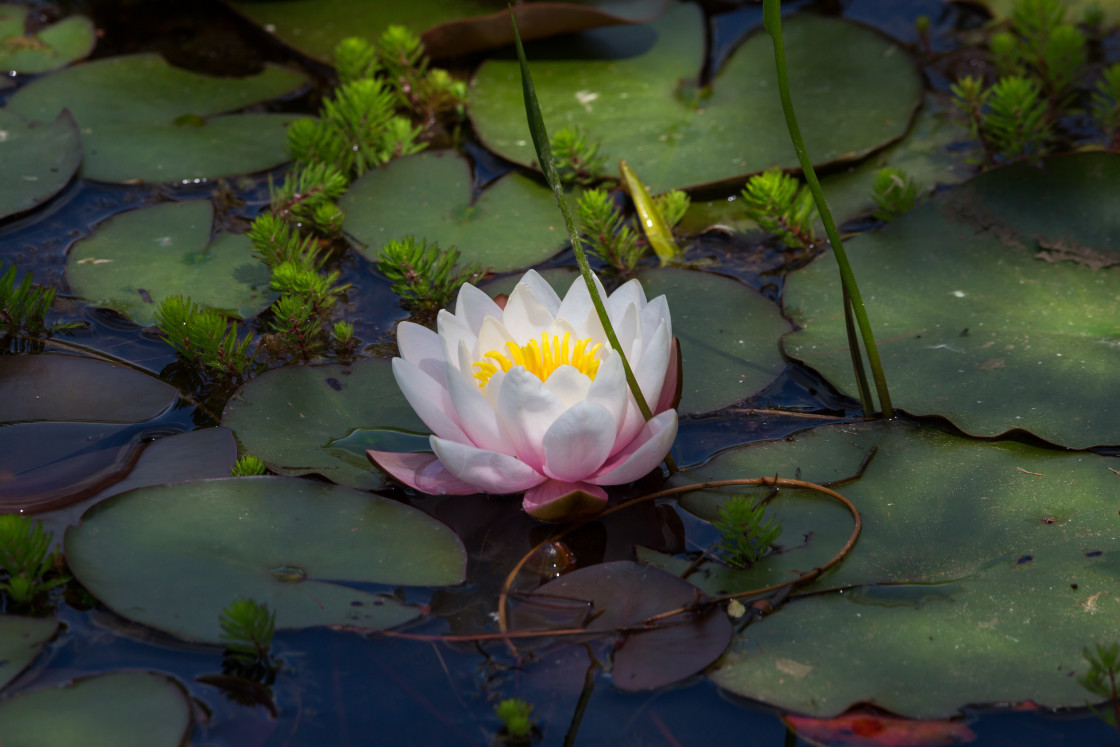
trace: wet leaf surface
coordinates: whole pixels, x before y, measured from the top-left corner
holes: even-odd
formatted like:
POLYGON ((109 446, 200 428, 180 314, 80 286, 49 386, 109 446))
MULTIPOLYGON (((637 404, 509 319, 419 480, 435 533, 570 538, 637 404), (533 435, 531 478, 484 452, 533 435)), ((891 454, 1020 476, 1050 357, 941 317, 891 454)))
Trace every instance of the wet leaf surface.
POLYGON ((58 747, 175 747, 185 740, 191 724, 191 705, 181 686, 166 676, 144 672, 118 672, 81 679, 63 688, 46 688, 19 694, 0 704, 0 739, 6 747, 30 747, 47 744, 58 747))
MULTIPOLYGON (((696 80, 704 61, 702 19, 696 6, 678 3, 653 25, 588 31, 576 42, 567 39, 560 48, 527 50, 543 117, 554 130, 564 125, 581 126, 592 139, 601 139, 601 152, 610 164, 624 157, 654 193, 704 184, 743 181, 747 175, 774 166, 794 168, 797 163, 778 102, 771 43, 765 34, 757 33, 745 42, 712 81, 710 94, 687 82, 696 80)), ((903 136, 922 93, 915 68, 899 46, 859 26, 815 16, 789 18, 785 32, 791 86, 808 150, 818 164, 858 158, 903 136), (822 90, 846 104, 841 108, 813 106, 812 92, 822 90)), ((533 154, 521 99, 518 62, 490 58, 479 69, 472 83, 469 112, 482 143, 503 157, 525 165, 532 164, 533 154)))
MULTIPOLYGON (((1049 159, 1042 170, 1025 164, 991 171, 907 214, 881 230, 850 241, 849 253, 875 331, 895 406, 915 415, 941 415, 971 435, 986 437, 1021 429, 1063 446, 1079 448, 1120 443, 1120 402, 1113 395, 1120 345, 1112 312, 1120 253, 1115 252, 1120 225, 1111 197, 1120 183, 1120 156, 1100 152, 1049 159)), ((815 368, 844 393, 855 395, 844 331, 839 281, 834 259, 826 254, 788 278, 783 299, 786 313, 802 328, 784 339, 785 352, 815 368)))
POLYGON ((277 295, 269 288, 270 270, 253 256, 248 236, 221 232, 211 241, 214 208, 208 199, 166 203, 122 213, 103 222, 91 236, 74 245, 67 260, 66 277, 73 291, 95 305, 110 307, 142 325, 154 325, 155 312, 162 300, 173 295, 188 297, 197 304, 239 318, 250 318, 268 307, 277 295))
MULTIPOLYGON (((804 588, 817 593, 796 598, 742 632, 714 680, 734 692, 812 716, 835 716, 860 701, 914 718, 943 718, 967 704, 1033 700, 1051 707, 1084 705, 1090 697, 1073 676, 1084 671, 1083 646, 1110 638, 1117 600, 1110 591, 1119 575, 1115 490, 1117 459, 1088 454, 1066 453, 1010 442, 982 443, 923 428, 883 423, 821 428, 801 435, 794 443, 794 459, 782 454, 791 445, 779 442, 727 452, 702 471, 703 480, 752 475, 769 454, 778 473, 823 481, 852 470, 839 466, 876 445, 878 450, 861 478, 838 488, 861 512, 865 529, 846 560, 804 588)), ((805 573, 839 550, 852 523, 819 510, 815 503, 783 489, 768 509, 783 520, 782 550, 739 577, 705 565, 687 578, 710 593, 757 588, 784 565, 805 573)), ((680 573, 684 559, 661 564, 680 573)))
MULTIPOLYGON (((516 171, 508 174, 473 198, 471 170, 467 160, 452 153, 423 153, 395 160, 384 167, 371 171, 355 182, 339 204, 347 216, 343 229, 356 240, 359 253, 375 262, 382 246, 390 240, 411 236, 437 242, 443 250, 455 246, 462 253, 459 265, 479 264, 484 269, 501 272, 532 266, 559 252, 568 239, 551 190, 516 171)), ((575 195, 568 196, 574 205, 575 195)))
POLYGON ((379 471, 370 464, 365 449, 392 450, 416 445, 415 434, 428 434, 427 428, 408 405, 394 379, 389 360, 365 360, 350 366, 284 367, 254 378, 232 397, 223 414, 222 424, 232 430, 245 452, 263 458, 270 470, 285 475, 315 474, 340 484, 366 489, 378 489, 386 484, 379 471))
POLYGON ((801 738, 814 745, 829 745, 833 747, 936 747, 942 745, 964 744, 977 740, 977 735, 962 721, 924 721, 904 719, 874 713, 856 712, 831 719, 817 719, 794 715, 784 715, 782 720, 801 738))
POLYGON ((418 511, 391 500, 329 484, 278 477, 256 477, 200 481, 141 488, 109 498, 86 512, 80 525, 67 531, 64 548, 73 573, 99 600, 123 616, 193 641, 220 642, 219 613, 236 598, 253 598, 275 610, 277 629, 327 625, 346 625, 375 630, 393 626, 421 615, 421 609, 404 605, 389 597, 349 588, 344 583, 408 585, 454 585, 463 579, 466 555, 461 543, 446 527, 418 511))
POLYGON ((33 34, 27 34, 24 28, 29 8, 4 3, 0 8, 0 70, 26 74, 44 73, 59 68, 86 57, 91 53, 96 42, 96 31, 90 19, 80 15, 71 16, 41 29, 33 34))
MULTIPOLYGON (((538 588, 516 607, 512 619, 514 629, 537 629, 581 627, 594 631, 644 625, 651 616, 704 601, 696 588, 674 576, 646 565, 629 561, 615 561, 573 571, 538 588)), ((616 687, 628 691, 656 688, 689 677, 713 662, 725 649, 732 633, 727 616, 719 606, 709 606, 659 621, 653 629, 624 633, 614 647, 613 681, 616 687)))
MULTIPOLYGON (((231 0, 227 4, 305 54, 329 64, 334 46, 344 38, 358 35, 375 41, 390 24, 404 25, 420 35, 429 54, 436 57, 453 56, 513 44, 508 11, 504 6, 485 0, 418 0, 407 4, 393 3, 371 5, 361 0, 309 0, 273 2, 231 0)), ((602 26, 646 21, 662 11, 668 0, 575 0, 568 2, 535 2, 517 5, 517 21, 522 38, 528 40, 602 26)))
POLYGON ((68 112, 61 112, 55 121, 45 123, 31 122, 0 108, 0 156, 5 166, 0 176, 0 219, 34 208, 50 199, 67 185, 77 170, 82 158, 81 140, 77 126, 68 112))
POLYGON ((17 677, 38 655, 47 641, 53 637, 59 626, 58 620, 51 618, 41 618, 21 617, 10 614, 0 615, 0 690, 17 677))
POLYGON ((298 115, 276 114, 224 114, 273 98, 289 94, 306 84, 304 76, 270 64, 260 74, 244 78, 209 77, 173 67, 156 54, 105 58, 44 76, 19 89, 7 101, 6 110, 37 122, 52 122, 67 108, 81 129, 84 154, 80 172, 86 178, 115 182, 134 181, 163 182, 228 176, 272 168, 286 162, 286 128, 298 115), (190 122, 182 125, 184 115, 190 115, 190 122))

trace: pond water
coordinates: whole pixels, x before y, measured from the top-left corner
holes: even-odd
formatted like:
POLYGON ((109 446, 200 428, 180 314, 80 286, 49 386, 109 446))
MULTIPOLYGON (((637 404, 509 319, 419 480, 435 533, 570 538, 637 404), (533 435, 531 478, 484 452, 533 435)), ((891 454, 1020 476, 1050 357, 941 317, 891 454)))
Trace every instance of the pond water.
MULTIPOLYGON (((326 265, 348 289, 333 318, 353 323, 357 350, 331 349, 306 363, 266 354, 250 381, 202 375, 122 302, 104 309, 74 292, 75 247, 90 246, 113 218, 164 204, 212 203, 214 236, 244 233, 288 172, 284 164, 230 178, 197 177, 161 183, 76 176, 50 198, 0 221, 0 263, 59 291, 47 321, 74 326, 45 340, 7 336, 0 392, 42 395, 53 405, 9 401, 0 406, 0 511, 32 514, 60 540, 87 509, 129 488, 222 477, 253 442, 282 483, 262 482, 254 508, 137 514, 133 525, 95 509, 66 540, 77 580, 56 588, 36 611, 59 628, 0 694, 0 709, 28 693, 111 672, 154 672, 168 677, 189 702, 188 745, 505 744, 496 704, 517 697, 533 705, 533 744, 706 744, 729 739, 764 744, 1107 744, 1117 737, 1070 682, 1086 670, 1077 653, 1116 629, 1120 547, 1108 471, 1120 440, 1115 411, 1103 407, 1115 348, 1113 263, 1089 251, 1116 249, 1119 227, 1078 185, 1103 193, 1117 179, 1108 153, 1057 158, 1035 187, 1025 170, 957 186, 980 172, 969 131, 949 114, 949 85, 969 70, 994 76, 977 35, 989 16, 984 7, 928 0, 791 2, 790 41, 821 38, 812 23, 845 22, 876 45, 873 66, 907 68, 882 99, 849 107, 877 112, 867 122, 838 111, 870 84, 796 92, 813 142, 823 143, 822 172, 846 231, 866 239, 859 273, 871 305, 929 294, 939 312, 985 288, 968 273, 1010 276, 1044 296, 1022 324, 992 329, 994 319, 1021 302, 1010 290, 946 318, 877 317, 901 413, 890 426, 865 425, 845 366, 838 290, 823 280, 824 241, 802 251, 787 249, 732 210, 745 175, 775 163, 792 169, 792 149, 754 168, 745 160, 693 177, 686 164, 634 150, 652 185, 690 188, 694 205, 677 230, 688 269, 661 270, 649 256, 638 275, 653 295, 667 292, 684 352, 685 386, 674 458, 694 480, 779 474, 847 489, 869 464, 883 472, 852 498, 866 514, 862 551, 799 592, 770 595, 771 615, 732 616, 736 639, 718 665, 711 658, 673 678, 674 664, 637 664, 644 677, 667 676, 670 684, 635 690, 617 686, 627 639, 612 635, 496 640, 498 600, 511 568, 560 527, 535 521, 509 496, 428 496, 385 482, 363 462, 365 448, 413 449, 412 419, 381 362, 396 354, 394 329, 410 315, 348 226, 326 265), (237 667, 206 634, 191 606, 208 609, 207 576, 244 572, 223 594, 319 584, 322 604, 400 608, 404 624, 344 625, 334 618, 278 630, 271 646, 275 671, 237 667), (368 560, 341 535, 375 530, 341 508, 337 534, 285 509, 332 490, 327 478, 418 510, 420 530, 388 518, 378 542, 422 536, 389 563, 427 567, 424 542, 466 550, 462 583, 437 583, 345 567, 368 560), (896 226, 870 217, 867 173, 888 161, 921 176, 923 206, 896 226), (173 539, 159 516, 210 527, 182 561, 153 568, 159 586, 137 595, 138 583, 88 561, 100 541, 123 566, 145 566, 173 539), (288 547, 254 545, 248 553, 272 573, 266 587, 221 548, 242 521, 282 526, 288 547), (890 266, 899 245, 955 231, 948 270, 890 266), (1018 370, 1024 349, 1037 350, 1039 373, 948 393, 906 363, 944 381, 959 372, 1018 370), (1017 259, 966 246, 966 233, 1073 255, 1073 261, 1017 259), (813 669, 847 668, 843 642, 851 640, 855 688, 798 689, 813 669), (112 375, 11 363, 76 355, 116 362, 112 375), (976 651, 972 666, 917 645, 928 634, 976 651), (1042 327, 1050 316, 1085 326, 1091 345, 1042 327), (1080 381, 1088 401, 1042 401, 1080 381), (863 612, 791 613, 837 600, 863 612), (1031 222, 1064 211, 1080 232, 1031 222), (995 258, 979 271, 950 264, 986 252, 995 258), (303 522, 337 540, 304 546, 303 522), (1015 488, 1013 481, 1048 474, 1064 482, 1015 488), (788 612, 792 631, 779 646, 769 636, 788 612), (386 416, 375 423, 346 420, 367 406, 386 416), (1045 208, 1007 196, 1015 190, 1045 197, 1045 208), (895 493, 926 500, 921 510, 903 508, 895 493), (1041 658, 1020 689, 1016 667, 1041 658), (984 619, 943 618, 973 606, 984 619), (827 720, 846 711, 858 721, 844 727, 827 720), (1066 274, 1033 276, 1032 262, 1066 274), (931 19, 927 39, 915 30, 920 16, 931 19), (1062 643, 1030 654, 1048 634, 1062 643), (817 717, 791 728, 784 715, 817 717), (1083 367, 1057 369, 1060 356, 1083 367), (350 399, 358 381, 371 393, 350 399), (929 534, 942 545, 931 560, 929 534)), ((636 557, 696 583, 708 594, 761 587, 820 566, 852 530, 849 514, 819 498, 784 507, 779 564, 727 576, 701 556, 717 543, 711 495, 642 503, 577 527, 538 553, 513 582, 516 627, 592 625, 569 609, 533 610, 528 592, 558 576, 636 557)), ((121 2, 30 3, 34 24, 82 13, 99 29, 90 62, 141 52, 161 53, 172 65, 213 76, 253 75, 268 62, 308 77, 252 108, 280 118, 315 114, 334 82, 329 66, 292 49, 246 17, 256 4, 121 2)), ((506 47, 436 61, 463 77, 478 73, 467 104, 474 117, 438 134, 428 152, 456 144, 474 167, 464 188, 478 201, 441 220, 465 224, 519 174, 541 182, 500 116, 487 121, 483 66, 499 81, 512 52, 506 47)), ((665 132, 683 142, 721 114, 720 74, 746 53, 762 19, 758 5, 712 2, 696 15, 700 67, 716 92, 696 93, 700 115, 665 132)), ((570 248, 556 244, 483 280, 508 284, 530 266, 560 278, 576 264, 570 248)), ((266 345, 268 288, 245 281, 244 325, 256 344, 266 345)), ((1083 114, 1062 118, 1053 151, 1072 150, 1099 135, 1083 114)), ((678 482, 658 473, 609 491, 614 505, 678 482)), ((683 659, 703 641, 686 637, 648 646, 647 659, 683 659)), ((1120 47, 1108 34, 1092 40, 1087 70, 1100 71, 1120 47)), ((403 217, 439 231, 435 195, 403 217)), ((733 139, 770 138, 731 119, 711 131, 733 139)), ((639 27, 629 39, 646 53, 672 36, 639 27)), ((82 124, 86 162, 110 143, 82 124)), ((505 215, 513 234, 531 231, 511 216, 537 198, 527 193, 505 215)), ((692 91, 669 64, 661 73, 676 97, 692 91)), ((531 60, 557 60, 555 40, 529 46, 531 60)), ((28 73, 0 94, 5 106, 37 79, 28 73)), ((741 73, 739 97, 759 96, 756 76, 741 73)), ((328 523, 347 497, 316 504, 328 523)), ((0 671, 18 661, 6 631, 0 671)), ((201 274, 187 290, 201 295, 211 279, 201 274)), ((5 597, 7 618, 28 612, 5 597)), ((469 227, 456 234, 468 259, 469 227)))

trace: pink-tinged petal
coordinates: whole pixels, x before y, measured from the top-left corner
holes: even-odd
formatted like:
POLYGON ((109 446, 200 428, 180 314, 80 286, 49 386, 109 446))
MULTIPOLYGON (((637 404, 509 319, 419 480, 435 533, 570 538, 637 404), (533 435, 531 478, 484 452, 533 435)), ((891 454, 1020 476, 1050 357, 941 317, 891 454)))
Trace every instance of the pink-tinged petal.
POLYGON ((589 377, 571 365, 561 365, 553 371, 545 382, 545 387, 557 397, 564 407, 570 407, 587 399, 589 390, 593 383, 589 377))
POLYGON ((401 358, 393 358, 392 365, 394 376, 403 394, 417 414, 433 433, 444 438, 469 443, 470 439, 459 425, 449 393, 442 383, 438 382, 411 363, 401 358))
MULTIPOLYGON (((660 401, 670 356, 670 341, 664 324, 659 324, 658 330, 638 365, 632 366, 639 386, 651 408, 660 401)), ((645 424, 645 419, 631 396, 629 406, 623 418, 618 433, 616 445, 627 444, 634 438, 645 424)))
POLYGON ((609 351, 601 361, 595 378, 592 382, 586 396, 587 401, 593 402, 603 407, 610 413, 615 425, 614 429, 617 435, 617 430, 622 421, 628 400, 628 387, 620 356, 615 351, 609 351))
POLYGON ((484 292, 470 284, 465 284, 460 288, 456 302, 455 315, 465 322, 466 326, 476 334, 480 329, 484 319, 488 317, 494 317, 500 319, 502 315, 502 308, 484 292))
POLYGON ((683 377, 682 361, 679 342, 678 338, 673 338, 670 347, 670 357, 664 384, 663 384, 660 397, 654 410, 654 414, 658 414, 667 410, 676 409, 679 404, 682 393, 683 377))
POLYGON ((506 373, 497 396, 496 408, 499 419, 510 439, 516 446, 518 457, 536 471, 541 472, 544 463, 543 440, 546 432, 566 409, 559 399, 549 391, 536 376, 520 366, 515 366, 506 373))
POLYGON ((543 443, 545 460, 543 470, 548 477, 557 480, 571 482, 583 480, 597 471, 611 454, 615 436, 615 423, 609 412, 599 405, 589 402, 581 402, 570 408, 560 416, 544 436, 543 443))
POLYGON ((423 326, 410 322, 404 321, 397 326, 397 342, 401 357, 411 363, 439 383, 443 383, 446 358, 442 341, 436 333, 423 326))
POLYGON ((622 450, 613 455, 597 474, 587 479, 588 482, 601 485, 611 485, 629 483, 645 475, 655 468, 664 458, 673 444, 677 430, 677 415, 675 410, 668 410, 657 415, 646 424, 635 438, 622 450))
POLYGON ((612 322, 622 350, 626 353, 627 358, 633 369, 640 363, 642 355, 642 346, 641 331, 639 327, 639 313, 636 307, 629 305, 619 317, 612 316, 612 322))
POLYGON ((516 450, 504 433, 498 420, 494 407, 479 389, 477 380, 466 374, 461 373, 448 364, 447 369, 447 381, 449 394, 460 425, 475 446, 512 456, 516 456, 516 450))
POLYGON ((430 453, 404 453, 367 450, 367 456, 374 464, 397 480, 414 489, 424 493, 436 495, 446 494, 457 495, 466 495, 480 492, 476 487, 460 480, 445 469, 437 457, 430 453))
POLYGON ((602 488, 585 482, 568 483, 549 480, 527 491, 523 499, 523 509, 533 517, 545 521, 558 521, 571 520, 596 515, 607 506, 607 494, 602 488))
POLYGON ((534 285, 521 280, 511 294, 503 311, 502 321, 515 340, 521 344, 533 339, 539 340, 541 333, 550 327, 554 319, 557 305, 550 309, 548 305, 536 296, 534 285))
POLYGON ((547 478, 516 458, 495 452, 433 437, 430 444, 446 470, 465 483, 475 486, 479 492, 503 494, 523 491, 542 483, 547 478))

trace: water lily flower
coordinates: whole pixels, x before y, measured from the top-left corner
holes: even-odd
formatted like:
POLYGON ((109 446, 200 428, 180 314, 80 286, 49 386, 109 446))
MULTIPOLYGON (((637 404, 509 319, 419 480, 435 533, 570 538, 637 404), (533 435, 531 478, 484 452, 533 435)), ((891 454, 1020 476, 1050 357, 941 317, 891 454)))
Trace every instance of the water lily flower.
POLYGON ((431 453, 367 452, 371 461, 409 487, 431 494, 512 493, 524 491, 523 507, 537 518, 553 520, 599 512, 608 498, 601 486, 629 483, 647 474, 663 460, 676 436, 679 358, 665 296, 648 301, 640 284, 632 279, 608 297, 595 278, 617 336, 654 416, 647 423, 628 387, 620 355, 610 347, 583 280, 577 278, 562 300, 535 271, 529 271, 519 282, 503 308, 470 283, 460 289, 454 313, 440 311, 435 332, 409 321, 398 325, 397 339, 401 357, 392 360, 395 379, 410 404, 431 430, 431 453))

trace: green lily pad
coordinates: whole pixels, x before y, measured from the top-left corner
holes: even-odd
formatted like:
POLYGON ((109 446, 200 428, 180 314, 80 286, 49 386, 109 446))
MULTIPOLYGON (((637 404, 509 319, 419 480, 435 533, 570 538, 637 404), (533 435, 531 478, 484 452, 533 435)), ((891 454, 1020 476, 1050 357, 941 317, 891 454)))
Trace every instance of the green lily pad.
POLYGON ((99 600, 123 616, 190 640, 220 642, 219 614, 231 602, 244 596, 267 604, 275 612, 278 629, 342 624, 374 630, 394 626, 418 616, 422 611, 383 596, 350 588, 342 583, 366 583, 434 586, 460 583, 465 569, 465 549, 449 529, 417 510, 388 499, 321 482, 279 477, 256 477, 213 480, 140 488, 115 496, 91 508, 65 538, 66 558, 76 578, 99 600))
POLYGON ((31 122, 0 108, 0 157, 5 165, 0 181, 0 219, 29 210, 47 201, 65 187, 77 170, 82 158, 81 141, 77 126, 68 112, 61 112, 54 122, 47 123, 31 122))
MULTIPOLYGON (((942 415, 973 436, 994 436, 1018 428, 1073 449, 1120 443, 1120 404, 1113 394, 1120 342, 1112 312, 1120 254, 1113 249, 1120 240, 1120 220, 1110 196, 1120 187, 1120 156, 1096 153, 1050 159, 1043 168, 1021 165, 993 171, 918 208, 883 229, 849 242, 850 258, 876 335, 894 405, 915 415, 942 415)), ((802 329, 784 338, 785 352, 815 368, 845 393, 855 394, 844 329, 838 273, 832 256, 823 256, 788 278, 784 294, 785 311, 802 329)))
POLYGON ((158 674, 143 672, 105 674, 76 681, 64 688, 47 688, 20 694, 0 704, 0 741, 7 747, 36 747, 42 745, 57 747, 176 747, 186 740, 191 721, 191 705, 182 688, 171 679, 158 674))
POLYGON ((96 359, 65 355, 44 354, 21 356, 0 356, 0 452, 0 511, 40 512, 76 502, 121 479, 130 471, 154 428, 149 422, 170 408, 178 398, 178 391, 154 376, 96 359))
POLYGON ((425 434, 429 432, 399 391, 388 360, 365 360, 348 367, 339 365, 311 367, 293 366, 270 371, 249 381, 230 400, 222 416, 222 425, 231 429, 245 452, 262 458, 270 470, 283 475, 316 474, 337 483, 363 489, 379 489, 386 485, 379 471, 370 464, 365 449, 396 449, 409 434, 425 434))
MULTIPOLYGON (((601 153, 611 162, 624 157, 653 193, 717 182, 739 183, 749 174, 774 166, 796 168, 797 162, 780 108, 771 42, 763 32, 750 37, 734 54, 712 82, 710 95, 680 83, 696 79, 704 61, 704 35, 700 8, 679 3, 651 26, 599 30, 583 34, 578 42, 565 41, 562 59, 547 59, 542 51, 530 50, 529 59, 544 120, 554 129, 566 124, 580 126, 593 138, 601 140, 601 153)), ((857 159, 903 136, 922 94, 917 70, 899 46, 864 27, 818 16, 790 18, 785 25, 790 83, 809 153, 820 164, 857 159)), ((471 87, 470 114, 480 139, 492 150, 516 163, 531 164, 534 156, 522 104, 518 62, 492 59, 480 66, 471 87)))
MULTIPOLYGON (((1087 10, 1092 6, 1096 6, 1104 15, 1106 25, 1114 25, 1120 22, 1120 0, 1062 0, 1061 4, 1065 9, 1065 22, 1074 24, 1081 23, 1087 10)), ((1018 0, 976 0, 978 4, 984 6, 994 17, 996 21, 1002 21, 1010 18, 1013 8, 1018 0)))
POLYGON ((395 160, 384 167, 369 172, 355 182, 338 204, 346 214, 344 229, 357 243, 358 252, 375 262, 381 247, 391 239, 399 240, 408 235, 437 242, 444 250, 454 245, 462 253, 460 265, 478 264, 498 273, 532 266, 559 252, 567 242, 567 233, 551 190, 516 172, 505 175, 472 201, 470 167, 465 159, 453 153, 423 153, 395 160))
MULTIPOLYGON (((702 469, 678 475, 678 481, 773 475, 823 481, 853 476, 872 447, 878 447, 861 478, 838 488, 862 513, 863 531, 850 555, 804 590, 814 593, 792 600, 764 620, 746 628, 713 679, 737 693, 815 716, 832 716, 863 700, 914 718, 945 717, 965 704, 1033 700, 1048 706, 1079 706, 1092 698, 1069 674, 1085 672, 1082 647, 1115 638, 1117 558, 1114 458, 1047 450, 1019 443, 980 443, 898 423, 824 427, 801 435, 792 443, 776 442, 727 452, 702 469)), ((732 571, 707 562, 687 578, 709 593, 743 591, 811 570, 839 551, 853 524, 845 509, 812 494, 783 489, 767 509, 783 521, 781 548, 748 571, 732 571)), ((643 558, 678 574, 688 562, 645 552, 643 558)))
POLYGON ((682 398, 678 409, 685 413, 700 413, 719 409, 757 393, 779 375, 786 364, 776 341, 791 328, 779 311, 776 305, 749 287, 733 279, 709 273, 670 268, 642 270, 639 276, 648 299, 666 294, 673 324, 673 333, 680 340, 683 370, 682 398))
POLYGON ((286 128, 298 115, 280 114, 245 114, 219 115, 291 93, 306 83, 304 76, 270 64, 258 75, 242 78, 215 78, 172 67, 164 59, 153 53, 102 59, 45 76, 21 88, 8 99, 6 109, 33 121, 53 122, 64 108, 69 110, 81 129, 84 152, 80 175, 101 181, 139 181, 161 182, 229 176, 272 168, 287 161, 286 128))
POLYGON ((25 35, 25 26, 28 9, 21 6, 5 4, 0 6, 0 70, 26 74, 42 73, 54 70, 86 57, 92 52, 96 41, 96 31, 91 20, 82 15, 70 16, 31 35, 25 35))
MULTIPOLYGON (((951 150, 949 145, 970 138, 967 131, 946 107, 931 96, 927 96, 905 137, 862 162, 843 171, 822 177, 821 185, 835 220, 840 224, 857 217, 874 213, 877 207, 872 197, 872 189, 877 171, 888 166, 899 169, 913 179, 920 189, 920 199, 936 190, 940 186, 956 184, 968 178, 975 169, 965 162, 964 153, 951 150)), ((678 228, 686 233, 697 233, 715 226, 746 232, 761 230, 743 211, 738 189, 731 199, 694 200, 678 228)), ((823 229, 818 224, 817 237, 824 237, 823 229)))
POLYGON ((34 618, 3 615, 0 619, 0 690, 23 671, 34 659, 58 629, 60 623, 54 618, 34 618))
POLYGON ((161 204, 120 214, 104 221, 90 237, 77 243, 69 254, 65 277, 73 291, 93 304, 112 308, 143 325, 155 324, 155 311, 164 298, 174 295, 186 296, 201 306, 213 308, 233 317, 248 318, 267 308, 276 297, 269 287, 270 271, 252 255, 250 242, 246 235, 221 233, 211 242, 214 207, 207 199, 161 204))
MULTIPOLYGON (((232 8, 262 26, 289 45, 314 58, 329 64, 334 46, 345 37, 358 36, 376 40, 390 24, 402 25, 422 34, 421 38, 429 54, 438 57, 459 55, 511 44, 513 40, 508 10, 488 0, 418 0, 408 3, 368 3, 363 0, 288 0, 271 2, 227 0, 232 8)), ((596 27, 649 20, 664 9, 667 0, 568 0, 564 2, 543 2, 517 5, 517 21, 522 39, 533 39, 596 27)))

